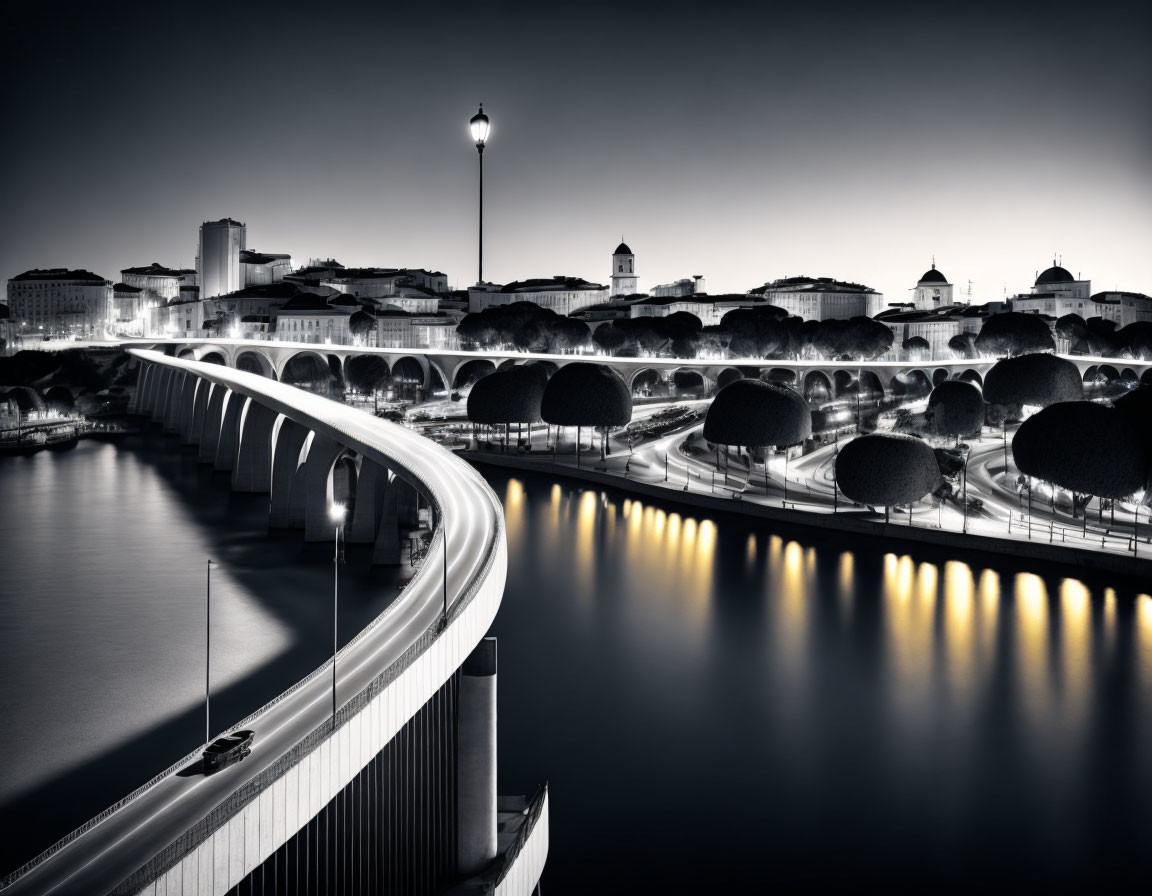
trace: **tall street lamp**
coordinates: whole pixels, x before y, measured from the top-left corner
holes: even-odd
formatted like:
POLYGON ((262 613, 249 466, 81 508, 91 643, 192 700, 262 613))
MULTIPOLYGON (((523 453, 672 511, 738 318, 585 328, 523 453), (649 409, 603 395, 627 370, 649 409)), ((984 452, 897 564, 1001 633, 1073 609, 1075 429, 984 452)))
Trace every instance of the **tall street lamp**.
POLYGON ((478 283, 483 283, 483 154, 490 131, 490 122, 488 116, 484 113, 481 103, 478 113, 471 118, 469 124, 471 135, 478 151, 479 167, 479 201, 478 254, 478 283))
POLYGON ((338 645, 338 577, 340 532, 345 519, 346 509, 342 503, 334 503, 329 510, 330 519, 335 525, 334 550, 334 569, 333 636, 332 692, 332 709, 333 731, 336 726, 337 698, 336 693, 337 672, 336 664, 338 645))
POLYGON ((206 573, 206 647, 205 682, 206 686, 205 695, 205 718, 206 732, 205 743, 210 742, 210 618, 211 569, 218 564, 208 558, 206 573))

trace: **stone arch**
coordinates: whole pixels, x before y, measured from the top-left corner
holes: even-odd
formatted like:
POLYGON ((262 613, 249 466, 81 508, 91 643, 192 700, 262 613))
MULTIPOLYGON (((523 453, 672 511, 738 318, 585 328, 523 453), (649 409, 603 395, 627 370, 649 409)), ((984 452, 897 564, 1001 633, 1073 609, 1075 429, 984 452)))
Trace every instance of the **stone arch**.
POLYGON ((638 367, 632 371, 629 381, 630 391, 634 394, 651 395, 661 387, 661 378, 660 373, 657 369, 649 367, 638 367))
POLYGON ((983 379, 980 373, 974 369, 969 368, 960 373, 957 378, 962 381, 971 383, 977 386, 982 390, 983 386, 983 379))
POLYGON ((201 362, 225 366, 227 365, 226 359, 222 353, 218 351, 206 351, 199 359, 201 362))
POLYGON ((939 385, 939 384, 948 380, 951 375, 951 370, 941 367, 935 369, 932 375, 931 380, 933 386, 939 385))
POLYGON ((196 360, 196 349, 189 347, 184 347, 177 350, 176 356, 178 359, 189 360, 196 360))
POLYGON ((266 377, 274 380, 278 379, 276 371, 270 360, 261 352, 249 350, 240 352, 236 358, 235 365, 237 369, 266 377))
POLYGON ((1108 364, 1103 364, 1099 366, 1099 376, 1109 383, 1116 381, 1120 378, 1120 374, 1115 366, 1108 364))
POLYGON ((678 397, 686 397, 703 398, 708 390, 709 381, 700 369, 687 366, 683 366, 674 369, 669 374, 669 383, 670 389, 678 397))
POLYGON ((1152 368, 1148 368, 1143 371, 1140 377, 1140 384, 1152 386, 1152 368))
POLYGON ((476 358, 464 361, 456 366, 452 378, 452 388, 457 389, 473 384, 480 379, 494 372, 497 368, 492 360, 476 358))
POLYGON ((774 382, 795 387, 797 380, 797 372, 791 369, 778 367, 773 367, 760 374, 760 378, 767 382, 774 382))
POLYGON ((425 359, 418 357, 406 355, 395 359, 391 369, 391 380, 398 399, 402 401, 418 401, 422 396, 422 392, 429 387, 431 367, 425 359))
POLYGON ((721 369, 716 378, 717 388, 722 388, 731 383, 739 380, 745 378, 745 373, 739 369, 734 367, 729 367, 721 369))
POLYGON ((1099 382, 1099 367, 1095 365, 1090 365, 1083 371, 1083 381, 1085 385, 1092 385, 1099 382))
POLYGON ((339 389, 341 381, 336 378, 326 355, 313 350, 303 350, 285 357, 280 368, 280 381, 320 394, 331 394, 339 389))
POLYGON ((874 398, 882 400, 888 395, 887 391, 882 380, 874 371, 868 370, 860 371, 858 387, 860 391, 860 398, 870 400, 874 398))
POLYGON ((341 354, 327 353, 326 359, 330 373, 335 380, 341 390, 344 388, 345 380, 343 366, 344 358, 341 354))
POLYGON ((1135 385, 1139 383, 1139 378, 1134 369, 1130 367, 1126 367, 1121 371, 1120 376, 1121 381, 1135 385))
POLYGON ((852 372, 840 369, 835 371, 833 375, 834 396, 838 398, 847 395, 854 395, 858 392, 859 384, 857 378, 852 372))
POLYGON ((818 403, 830 400, 833 396, 833 381, 823 370, 810 370, 805 374, 803 382, 803 395, 809 403, 818 403))
POLYGON ((502 372, 512 368, 518 364, 516 359, 509 358, 502 361, 496 366, 496 372, 502 372))
POLYGON ((891 392, 894 397, 910 398, 927 396, 933 388, 931 379, 923 369, 909 369, 900 371, 893 376, 890 382, 891 392))

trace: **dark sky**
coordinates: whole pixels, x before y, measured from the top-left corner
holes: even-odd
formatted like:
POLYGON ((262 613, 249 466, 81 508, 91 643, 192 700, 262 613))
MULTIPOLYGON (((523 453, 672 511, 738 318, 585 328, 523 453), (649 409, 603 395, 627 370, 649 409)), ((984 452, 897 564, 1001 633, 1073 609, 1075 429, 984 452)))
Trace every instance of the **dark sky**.
POLYGON ((703 273, 712 292, 744 290, 776 277, 803 273, 861 280, 898 300, 936 257, 942 271, 981 301, 1024 289, 1055 254, 1099 287, 1152 292, 1152 17, 1147 3, 1006 4, 724 4, 532 3, 416 4, 156 2, 105 3, 10 2, 0 76, 4 122, 0 277, 38 266, 85 266, 115 280, 121 267, 150 263, 192 266, 199 222, 228 215, 247 222, 249 247, 358 265, 422 266, 443 270, 458 287, 475 281, 476 156, 465 127, 480 100, 494 121, 486 165, 486 275, 495 280, 568 273, 607 282, 611 251, 622 234, 636 252, 642 287, 703 273))

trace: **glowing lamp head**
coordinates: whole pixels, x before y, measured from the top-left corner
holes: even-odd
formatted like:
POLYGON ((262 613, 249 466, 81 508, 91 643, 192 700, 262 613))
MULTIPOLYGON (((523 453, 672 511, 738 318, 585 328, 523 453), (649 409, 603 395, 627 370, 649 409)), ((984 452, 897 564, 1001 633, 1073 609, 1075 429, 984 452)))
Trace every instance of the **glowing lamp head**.
POLYGON ((486 144, 490 131, 490 122, 488 116, 483 112, 483 108, 481 103, 478 113, 471 118, 469 125, 472 138, 476 145, 479 151, 482 151, 486 144))
POLYGON ((345 505, 341 503, 333 503, 329 509, 329 515, 332 522, 339 525, 344 522, 346 511, 345 505))

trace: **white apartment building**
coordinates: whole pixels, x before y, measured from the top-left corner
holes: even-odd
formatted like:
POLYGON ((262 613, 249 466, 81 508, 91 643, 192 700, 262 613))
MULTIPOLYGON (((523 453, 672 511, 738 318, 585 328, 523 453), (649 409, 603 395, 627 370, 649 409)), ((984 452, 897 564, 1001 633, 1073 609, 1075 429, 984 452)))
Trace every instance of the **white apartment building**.
POLYGON ((7 302, 11 319, 23 335, 43 333, 45 337, 70 335, 101 336, 112 315, 113 283, 86 270, 57 268, 29 270, 10 279, 7 284, 7 302))
POLYGON ((813 278, 802 276, 781 279, 749 291, 750 296, 759 297, 771 304, 805 320, 847 319, 858 316, 874 316, 884 310, 883 295, 875 290, 860 284, 837 281, 831 278, 813 278))

